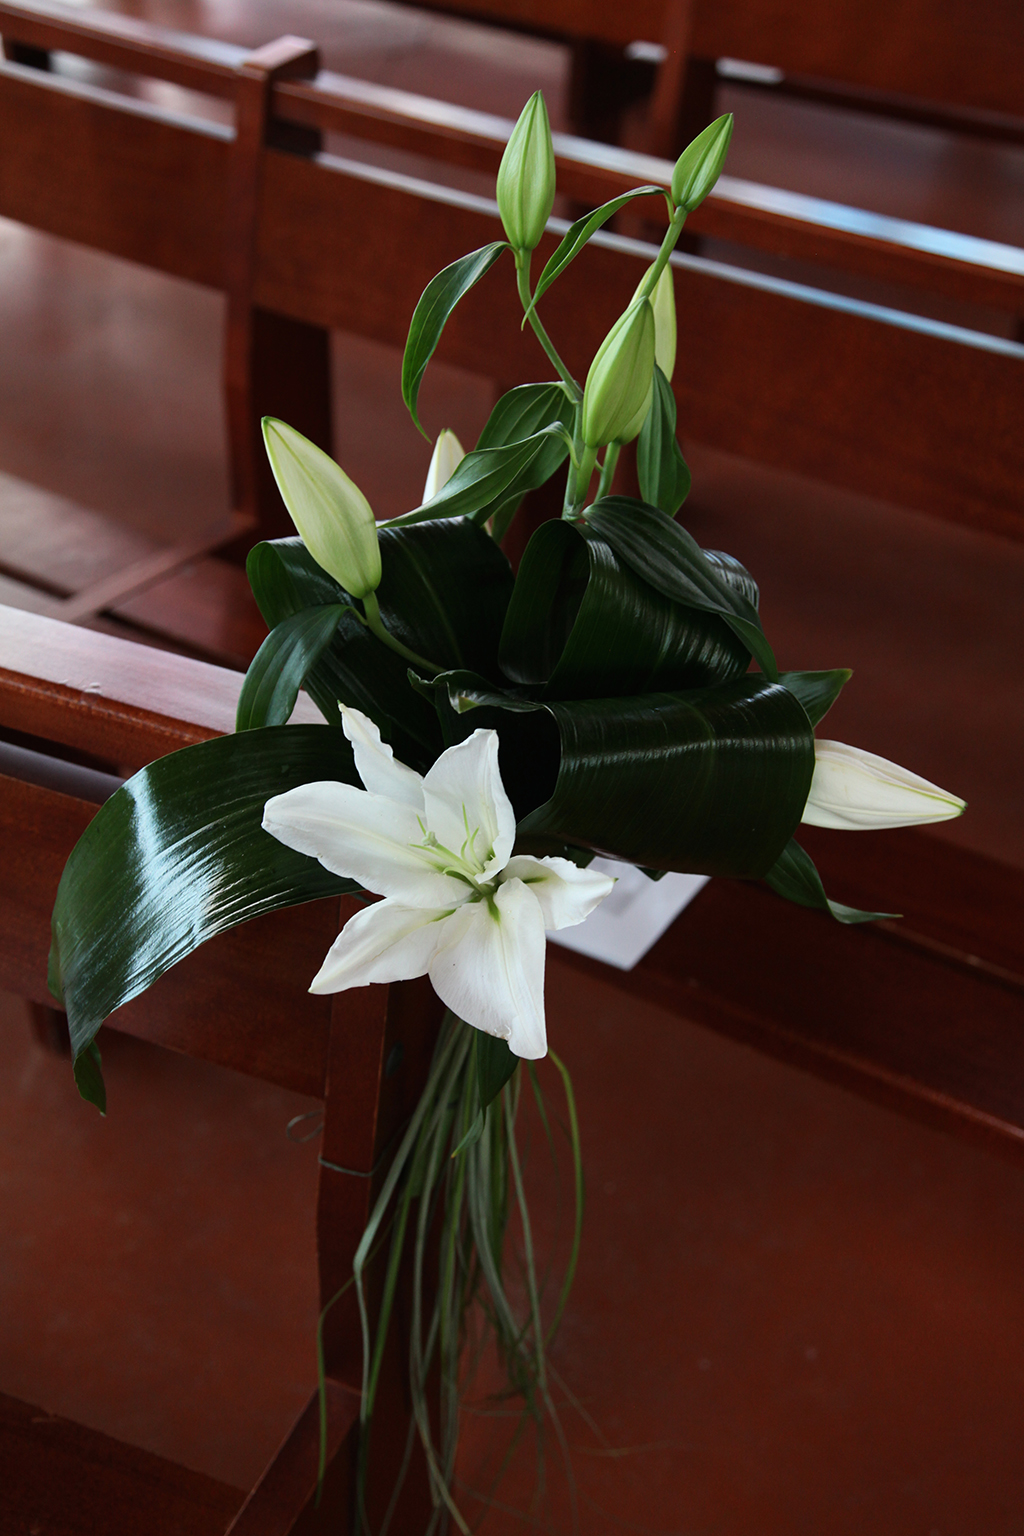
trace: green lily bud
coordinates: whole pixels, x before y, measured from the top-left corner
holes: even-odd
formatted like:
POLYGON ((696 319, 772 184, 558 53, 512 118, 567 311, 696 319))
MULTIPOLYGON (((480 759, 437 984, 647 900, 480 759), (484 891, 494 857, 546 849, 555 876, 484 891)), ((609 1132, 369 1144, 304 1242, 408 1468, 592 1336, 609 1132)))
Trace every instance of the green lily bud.
POLYGON ((423 504, 428 503, 443 489, 465 455, 465 451, 455 433, 445 427, 438 435, 434 446, 422 497, 423 504))
POLYGON ((542 92, 536 91, 526 104, 507 143, 498 171, 496 194, 500 214, 509 243, 517 251, 532 251, 539 243, 552 210, 555 191, 555 164, 548 116, 542 92))
POLYGON ((317 563, 340 583, 352 596, 360 599, 375 591, 381 579, 381 562, 375 519, 370 505, 360 490, 328 455, 283 421, 265 416, 261 421, 265 445, 278 488, 302 540, 317 563))
POLYGON ((598 350, 587 376, 582 405, 582 438, 587 447, 595 448, 604 444, 628 441, 627 432, 634 436, 640 429, 649 404, 655 358, 655 327, 654 312, 649 299, 633 302, 614 324, 598 350))
MULTIPOLYGON (((655 319, 655 360, 667 379, 671 380, 675 365, 677 333, 673 278, 670 266, 666 263, 650 297, 655 319)), ((634 298, 638 297, 646 276, 637 287, 634 298)))
POLYGON ((676 163, 671 181, 671 196, 673 204, 690 212, 697 208, 713 188, 723 168, 733 129, 733 115, 729 113, 720 117, 703 130, 683 152, 676 163))

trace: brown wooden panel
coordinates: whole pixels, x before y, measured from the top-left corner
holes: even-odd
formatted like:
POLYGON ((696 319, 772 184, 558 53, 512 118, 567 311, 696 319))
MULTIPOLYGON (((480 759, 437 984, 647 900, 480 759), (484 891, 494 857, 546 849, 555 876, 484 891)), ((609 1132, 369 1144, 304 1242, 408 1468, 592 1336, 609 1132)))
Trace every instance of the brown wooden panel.
POLYGON ((130 16, 92 11, 84 16, 64 6, 39 0, 29 6, 0 0, 0 36, 47 51, 62 50, 79 54, 94 61, 131 72, 152 75, 188 88, 222 96, 232 96, 235 88, 235 71, 248 51, 212 38, 180 33, 151 25, 130 16))
POLYGON ((1024 29, 1018 0, 988 0, 980 7, 969 0, 899 0, 898 4, 875 7, 858 0, 830 0, 827 6, 809 6, 805 0, 695 0, 691 52, 702 58, 732 57, 772 65, 792 73, 817 76, 944 103, 1023 116, 1024 29))
POLYGON ((245 1497, 242 1491, 33 1406, 0 1393, 0 1533, 4 1536, 25 1536, 32 1532, 54 1536, 136 1536, 143 1527, 149 1536, 221 1536, 245 1497))
MULTIPOLYGON (((783 903, 764 887, 713 880, 632 972, 617 972, 563 950, 549 950, 552 962, 602 977, 631 998, 641 995, 675 1012, 920 1120, 1024 1159, 1024 1058, 1020 1050, 1024 1019, 1024 991, 977 975, 934 954, 915 952, 870 928, 843 928, 827 917, 783 903)), ((946 878, 933 893, 933 904, 940 910, 951 886, 946 878)))
POLYGON ((0 215, 173 275, 215 287, 223 287, 224 206, 230 131, 214 123, 192 123, 187 129, 146 104, 13 65, 0 66, 0 215))
MULTIPOLYGON (((1024 347, 955 338, 931 322, 892 323, 856 303, 798 290, 682 256, 677 265, 680 353, 676 384, 682 434, 721 448, 879 497, 1012 535, 1024 533, 1018 488, 1024 473, 1024 445, 1014 408, 1024 376, 1024 347)), ((430 276, 463 253, 500 237, 500 225, 482 201, 460 199, 420 183, 415 190, 381 173, 349 174, 272 152, 268 155, 260 239, 259 303, 401 346, 413 306, 430 276), (368 228, 397 233, 379 242, 364 237, 368 228), (416 240, 397 239, 398 231, 411 229, 416 240), (320 258, 325 246, 334 254, 330 264, 320 258)), ((575 266, 574 279, 555 286, 545 300, 545 324, 580 376, 611 322, 628 301, 654 250, 640 245, 620 250, 595 242, 575 266)), ((548 370, 532 336, 519 332, 521 312, 509 274, 498 268, 458 307, 446 331, 438 355, 474 371, 511 383, 545 377, 548 370)), ((538 252, 538 266, 554 246, 549 235, 538 252)))

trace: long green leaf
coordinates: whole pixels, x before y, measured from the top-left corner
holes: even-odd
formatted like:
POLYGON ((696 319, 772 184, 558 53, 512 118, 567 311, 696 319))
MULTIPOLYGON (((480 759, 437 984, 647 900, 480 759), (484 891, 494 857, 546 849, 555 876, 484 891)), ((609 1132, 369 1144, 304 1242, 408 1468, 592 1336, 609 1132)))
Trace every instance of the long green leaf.
POLYGON ((677 409, 673 391, 661 368, 655 364, 652 402, 639 436, 637 448, 637 465, 640 488, 644 500, 674 518, 690 491, 691 475, 676 438, 677 409))
POLYGON ((812 724, 817 725, 836 701, 842 688, 852 675, 850 669, 835 669, 830 671, 810 672, 788 672, 780 675, 779 681, 791 691, 801 702, 812 724))
POLYGON ((476 1066, 481 1111, 485 1110, 512 1076, 520 1060, 510 1050, 506 1042, 479 1030, 475 1042, 476 1066))
POLYGON ((744 673, 751 654, 719 615, 671 601, 638 576, 591 527, 551 520, 535 532, 521 562, 501 638, 500 661, 504 673, 518 685, 545 685, 544 698, 602 697, 707 686, 744 673))
MULTIPOLYGON (((264 802, 272 796, 311 780, 336 779, 358 784, 349 743, 337 728, 304 725, 279 727, 218 738, 165 756, 135 775, 101 807, 71 854, 61 880, 54 909, 50 988, 64 1000, 75 1059, 82 1060, 103 1020, 209 938, 262 913, 357 889, 353 882, 332 875, 317 862, 286 847, 261 829, 264 802)), ((95 1102, 99 1062, 90 1052, 78 1077, 95 1102)))
POLYGON ((543 270, 524 321, 547 290, 585 246, 593 234, 599 229, 619 210, 637 197, 653 195, 665 196, 665 188, 649 184, 631 190, 613 199, 589 214, 583 216, 572 224, 543 270))
POLYGON ((448 318, 459 301, 493 266, 504 250, 510 249, 506 242, 495 242, 466 255, 444 269, 428 283, 416 306, 410 325, 403 359, 402 376, 402 391, 403 399, 417 427, 424 432, 417 413, 418 393, 425 369, 439 341, 448 318))
POLYGON ((763 877, 776 893, 797 904, 829 912, 841 924, 855 924, 882 919, 894 919, 900 915, 892 913, 863 911, 832 901, 827 897, 820 877, 812 859, 795 839, 791 839, 773 866, 763 877))
POLYGON ((766 676, 774 682, 778 677, 777 664, 754 607, 709 561, 686 530, 655 507, 629 498, 605 497, 585 511, 586 522, 611 545, 617 554, 653 587, 678 603, 720 614, 758 660, 766 676))
POLYGON ((299 691, 309 673, 333 638, 343 617, 351 611, 345 604, 333 604, 302 610, 284 619, 267 636, 249 667, 239 698, 236 719, 236 731, 287 723, 295 706, 299 691))
POLYGON ((392 529, 423 521, 468 515, 482 521, 502 502, 537 488, 548 480, 569 453, 568 442, 561 426, 547 426, 523 439, 490 448, 473 450, 464 457, 441 491, 427 503, 382 525, 392 529))
POLYGON ((559 422, 568 427, 571 423, 574 407, 565 387, 560 381, 519 385, 508 391, 496 402, 475 446, 477 450, 502 446, 531 436, 544 427, 559 422))
POLYGON ((708 689, 608 699, 544 701, 509 695, 468 674, 451 674, 434 680, 435 697, 452 711, 449 727, 466 735, 479 725, 499 730, 501 771, 519 820, 517 848, 547 854, 572 844, 649 868, 742 877, 764 876, 776 863, 800 821, 814 769, 813 733, 805 710, 791 691, 755 673, 708 689))

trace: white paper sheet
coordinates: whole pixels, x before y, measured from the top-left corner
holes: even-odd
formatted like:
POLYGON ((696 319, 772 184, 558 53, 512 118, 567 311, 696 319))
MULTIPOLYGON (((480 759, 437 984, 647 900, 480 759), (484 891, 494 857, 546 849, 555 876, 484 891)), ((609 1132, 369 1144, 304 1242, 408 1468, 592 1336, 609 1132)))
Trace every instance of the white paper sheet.
POLYGON ((583 923, 547 934, 550 941, 625 970, 631 970, 708 881, 708 877, 671 872, 654 882, 633 866, 597 857, 589 867, 617 878, 616 887, 583 923))

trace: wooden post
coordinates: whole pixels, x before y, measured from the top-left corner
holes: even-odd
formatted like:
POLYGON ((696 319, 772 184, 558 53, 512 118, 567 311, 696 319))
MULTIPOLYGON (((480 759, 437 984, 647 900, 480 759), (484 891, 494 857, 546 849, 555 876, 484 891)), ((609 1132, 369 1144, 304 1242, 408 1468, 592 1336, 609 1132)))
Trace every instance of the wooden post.
POLYGON ((306 39, 284 36, 249 55, 237 70, 236 129, 230 175, 226 223, 225 278, 227 297, 224 373, 233 508, 254 520, 254 537, 237 540, 226 552, 242 560, 254 538, 272 538, 295 532, 276 488, 263 446, 259 420, 264 415, 278 415, 330 453, 331 433, 329 332, 324 328, 260 309, 254 302, 264 153, 269 146, 304 155, 317 153, 322 142, 319 131, 276 122, 270 115, 271 86, 278 80, 315 77, 319 67, 319 50, 306 39))

